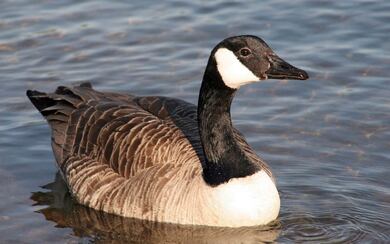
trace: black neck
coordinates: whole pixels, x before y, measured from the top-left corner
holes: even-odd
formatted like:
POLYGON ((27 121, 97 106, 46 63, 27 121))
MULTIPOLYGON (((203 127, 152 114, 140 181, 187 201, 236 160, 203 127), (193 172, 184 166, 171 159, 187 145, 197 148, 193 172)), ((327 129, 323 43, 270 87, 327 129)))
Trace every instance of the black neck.
POLYGON ((236 90, 228 87, 224 84, 219 74, 216 70, 216 65, 214 70, 209 66, 215 65, 210 61, 204 76, 200 92, 198 104, 198 124, 201 141, 205 157, 205 162, 203 165, 203 177, 208 184, 214 186, 228 181, 233 178, 243 177, 251 175, 260 170, 259 166, 250 161, 246 156, 243 150, 235 138, 231 120, 230 109, 233 98, 235 94, 236 90))

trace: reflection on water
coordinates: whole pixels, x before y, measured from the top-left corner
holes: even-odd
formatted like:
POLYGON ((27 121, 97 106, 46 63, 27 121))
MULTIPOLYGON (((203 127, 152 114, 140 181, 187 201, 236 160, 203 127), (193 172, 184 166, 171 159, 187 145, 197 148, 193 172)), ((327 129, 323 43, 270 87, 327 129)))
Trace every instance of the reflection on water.
POLYGON ((45 207, 37 211, 45 216, 47 220, 55 222, 57 228, 72 228, 75 235, 79 237, 88 237, 91 241, 99 243, 125 243, 129 242, 136 243, 219 243, 223 244, 228 243, 256 243, 271 242, 277 239, 280 232, 280 225, 277 221, 267 226, 263 226, 239 228, 221 228, 201 226, 189 226, 151 222, 117 216, 98 211, 85 207, 74 202, 67 190, 66 184, 62 179, 61 175, 57 173, 55 181, 44 186, 49 191, 43 192, 34 192, 30 198, 36 202, 35 205, 43 205, 45 207))

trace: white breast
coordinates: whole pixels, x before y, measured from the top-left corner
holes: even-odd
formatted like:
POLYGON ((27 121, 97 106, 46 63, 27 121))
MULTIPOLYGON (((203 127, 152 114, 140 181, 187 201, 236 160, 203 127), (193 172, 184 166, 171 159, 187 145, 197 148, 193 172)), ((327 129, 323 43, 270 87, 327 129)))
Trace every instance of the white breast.
POLYGON ((243 178, 239 178, 233 179, 226 183, 214 188, 211 194, 213 199, 211 203, 216 215, 220 223, 217 225, 234 227, 241 226, 250 226, 266 224, 277 218, 280 207, 280 198, 276 186, 272 180, 263 170, 253 175, 243 178))

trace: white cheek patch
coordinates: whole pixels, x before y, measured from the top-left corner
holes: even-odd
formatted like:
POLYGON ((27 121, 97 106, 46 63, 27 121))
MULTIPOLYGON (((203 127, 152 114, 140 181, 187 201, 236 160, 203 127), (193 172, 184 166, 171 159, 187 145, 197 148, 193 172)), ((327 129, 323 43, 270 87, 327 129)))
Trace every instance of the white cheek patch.
POLYGON ((226 86, 234 89, 238 89, 242 85, 249 84, 247 83, 255 82, 261 80, 257 76, 244 65, 239 61, 233 52, 225 48, 221 48, 216 51, 215 56, 218 71, 220 74, 226 86))

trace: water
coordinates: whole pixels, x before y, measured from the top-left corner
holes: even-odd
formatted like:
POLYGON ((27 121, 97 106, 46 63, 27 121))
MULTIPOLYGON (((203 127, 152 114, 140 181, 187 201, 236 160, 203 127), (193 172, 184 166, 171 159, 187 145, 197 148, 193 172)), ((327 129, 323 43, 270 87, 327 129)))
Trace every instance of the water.
POLYGON ((298 242, 362 242, 381 243, 390 242, 390 183, 389 179, 390 147, 390 79, 390 1, 308 1, 249 1, 245 3, 237 1, 166 1, 162 2, 140 1, 135 3, 92 1, 2 0, 0 7, 0 243, 126 242, 189 242, 202 243, 273 242, 285 243, 298 242), (162 95, 175 97, 196 103, 201 78, 211 48, 225 37, 238 34, 253 34, 263 37, 279 55, 294 65, 308 71, 311 78, 307 81, 268 81, 242 88, 238 93, 232 109, 234 123, 246 136, 251 145, 271 166, 277 178, 282 202, 279 220, 267 227, 231 229, 188 227, 150 223, 108 215, 75 204, 66 193, 57 172, 50 146, 49 127, 23 94, 28 88, 49 91, 60 85, 72 85, 88 80, 99 90, 129 91, 139 95, 162 95))

